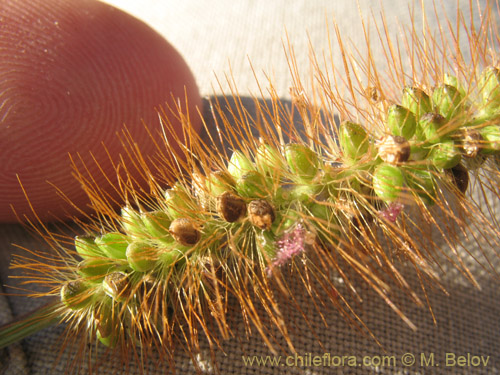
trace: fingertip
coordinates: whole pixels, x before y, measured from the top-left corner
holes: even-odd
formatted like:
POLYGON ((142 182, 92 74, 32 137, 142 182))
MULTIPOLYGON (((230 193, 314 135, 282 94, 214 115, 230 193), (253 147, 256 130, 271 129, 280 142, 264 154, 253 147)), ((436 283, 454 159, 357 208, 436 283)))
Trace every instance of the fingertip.
MULTIPOLYGON (((202 104, 193 75, 179 53, 158 34, 138 20, 106 4, 91 0, 80 1, 78 8, 69 2, 56 0, 31 2, 29 7, 21 6, 19 2, 4 1, 0 6, 4 18, 0 36, 0 149, 0 174, 4 182, 0 188, 0 221, 16 221, 10 206, 14 207, 18 215, 30 214, 32 206, 44 221, 78 213, 77 207, 84 208, 90 203, 78 181, 72 177, 73 172, 68 154, 77 155, 106 193, 117 195, 112 186, 107 187, 109 178, 116 184, 114 167, 122 154, 127 153, 117 134, 121 132, 125 123, 131 139, 139 146, 146 157, 155 150, 155 142, 148 133, 159 130, 158 114, 155 109, 161 106, 175 106, 175 98, 188 99, 193 126, 198 127, 196 107, 202 104), (144 129, 143 122, 149 125, 149 129, 144 129), (16 176, 22 181, 22 189, 16 176)), ((181 123, 171 116, 175 131, 181 135, 181 123)))

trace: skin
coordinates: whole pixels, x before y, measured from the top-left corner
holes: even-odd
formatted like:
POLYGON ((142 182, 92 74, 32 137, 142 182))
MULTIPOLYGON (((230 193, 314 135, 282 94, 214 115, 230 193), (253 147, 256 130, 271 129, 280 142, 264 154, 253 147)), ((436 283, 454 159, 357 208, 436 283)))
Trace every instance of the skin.
MULTIPOLYGON (((42 221, 63 220, 80 213, 76 206, 89 213, 88 199, 80 184, 74 177, 69 155, 71 155, 80 169, 84 163, 96 181, 110 196, 116 197, 117 193, 106 180, 106 175, 113 184, 116 180, 113 164, 119 163, 119 155, 125 153, 118 135, 125 125, 145 157, 154 154, 154 143, 143 124, 147 124, 151 133, 156 134, 160 127, 156 108, 175 105, 172 96, 181 98, 182 103, 188 102, 194 129, 200 127, 196 106, 201 107, 201 99, 192 74, 181 56, 159 35, 143 23, 108 5, 90 0, 67 1, 63 0, 44 0, 28 1, 0 0, 0 222, 12 222, 25 217, 33 217, 33 210, 42 221), (93 159, 99 162, 102 174, 93 159)), ((174 117, 169 116, 176 134, 182 134, 182 126, 174 117)), ((130 173, 136 178, 140 173, 132 169, 130 173)), ((174 152, 177 146, 173 141, 171 146, 174 152)))

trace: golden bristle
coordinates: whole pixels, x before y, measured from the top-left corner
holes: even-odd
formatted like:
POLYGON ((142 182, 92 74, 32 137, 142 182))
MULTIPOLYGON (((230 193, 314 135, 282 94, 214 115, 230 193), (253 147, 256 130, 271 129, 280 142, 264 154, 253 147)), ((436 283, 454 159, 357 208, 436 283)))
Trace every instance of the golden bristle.
MULTIPOLYGON (((419 327, 399 305, 404 298, 433 312, 428 296, 429 290, 446 290, 441 278, 452 267, 473 285, 480 286, 469 266, 471 258, 495 278, 499 276, 485 249, 481 259, 467 251, 467 242, 472 235, 479 247, 499 248, 499 228, 491 207, 499 197, 497 160, 491 158, 482 168, 470 173, 470 186, 476 195, 466 197, 450 175, 434 169, 429 175, 437 180, 434 197, 425 195, 425 182, 418 169, 425 161, 408 161, 407 179, 413 179, 415 188, 403 187, 397 202, 388 204, 371 190, 374 173, 360 167, 376 160, 375 141, 366 146, 368 150, 359 160, 351 160, 339 143, 339 119, 359 122, 374 141, 386 136, 385 119, 390 104, 399 103, 402 89, 409 85, 429 90, 450 72, 467 88, 467 100, 481 89, 476 83, 483 68, 498 62, 494 45, 500 38, 491 14, 496 10, 492 4, 485 11, 478 29, 459 16, 455 26, 442 19, 439 36, 432 33, 424 16, 423 32, 409 24, 398 39, 392 39, 384 16, 376 35, 369 35, 367 22, 362 31, 369 49, 363 54, 345 42, 336 26, 329 36, 341 49, 342 61, 332 61, 333 51, 322 55, 311 52, 310 88, 301 79, 290 41, 285 43, 292 80, 291 104, 280 100, 271 82, 268 89, 271 100, 252 100, 252 112, 229 78, 230 93, 210 99, 210 117, 203 118, 204 136, 191 129, 184 104, 159 112, 164 134, 150 134, 156 143, 156 156, 147 160, 126 129, 120 137, 128 152, 115 167, 118 182, 112 195, 96 183, 78 155, 73 158, 76 176, 89 197, 94 212, 76 221, 78 232, 100 235, 109 232, 123 232, 127 224, 134 225, 134 217, 126 219, 115 207, 126 206, 138 214, 169 210, 165 189, 176 189, 190 198, 183 207, 175 208, 189 224, 194 240, 180 241, 178 228, 162 228, 181 244, 182 255, 171 254, 173 247, 166 241, 158 245, 158 238, 138 233, 139 238, 156 241, 160 260, 149 269, 134 274, 131 287, 119 309, 112 312, 116 348, 108 349, 126 364, 130 361, 140 364, 155 356, 172 367, 177 348, 182 348, 193 357, 201 350, 200 340, 207 340, 210 350, 214 352, 235 335, 234 320, 242 321, 248 337, 257 333, 273 353, 297 352, 292 325, 285 320, 286 312, 294 308, 304 325, 312 327, 311 312, 303 311, 300 303, 307 296, 314 313, 327 322, 326 314, 340 314, 351 326, 378 341, 363 315, 363 292, 369 289, 414 331, 419 327), (343 176, 326 187, 338 190, 334 199, 324 198, 325 191, 297 194, 296 202, 256 223, 241 213, 234 221, 214 220, 218 196, 214 198, 207 181, 214 172, 228 172, 232 151, 239 150, 248 160, 256 160, 263 145, 268 145, 279 154, 259 199, 274 210, 272 202, 293 193, 277 193, 284 185, 316 186, 326 173, 343 176), (286 159, 285 143, 307 146, 323 164, 323 170, 309 174, 298 183, 293 169, 301 169, 286 159), (178 155, 169 154, 170 133, 176 137, 165 111, 173 111, 184 126, 183 138, 173 140, 184 145, 178 155), (281 260, 263 233, 275 224, 282 244, 291 255, 281 260), (377 70, 371 45, 380 42, 387 69, 377 70), (461 37, 467 39, 470 51, 458 50, 461 37), (287 220, 295 222, 287 228, 284 224, 287 220), (409 281, 416 275, 419 285, 409 281)), ((17 255, 12 267, 25 271, 24 283, 47 287, 46 293, 31 293, 32 297, 58 296, 67 281, 81 278, 72 236, 58 234, 42 223, 29 223, 55 251, 53 259, 26 249, 29 255, 17 255)), ((84 339, 78 345, 78 357, 101 354, 93 345, 98 333, 104 335, 99 316, 108 306, 100 302, 73 312, 58 304, 62 321, 68 323, 67 338, 75 332, 84 339)), ((234 199, 246 207, 254 205, 257 200, 242 193, 234 199)), ((104 294, 96 285, 87 290, 88 295, 104 294)), ((447 132, 459 128, 458 120, 451 120, 447 132)), ((128 271, 129 263, 121 258, 115 262, 128 271)), ((93 260, 106 260, 106 255, 96 255, 93 260)), ((259 166, 256 173, 265 174, 264 167, 259 166)), ((475 115, 467 110, 463 116, 475 115)))

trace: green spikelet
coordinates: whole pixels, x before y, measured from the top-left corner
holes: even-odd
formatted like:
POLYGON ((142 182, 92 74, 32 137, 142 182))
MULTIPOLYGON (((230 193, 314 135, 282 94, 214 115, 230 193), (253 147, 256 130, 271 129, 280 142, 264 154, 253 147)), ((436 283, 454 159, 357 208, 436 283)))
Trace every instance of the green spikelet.
POLYGON ((398 198, 402 190, 404 181, 403 174, 400 168, 390 165, 384 164, 380 164, 377 168, 374 173, 373 178, 373 187, 375 192, 378 197, 387 202, 392 202, 398 198))
POLYGON ((125 234, 118 232, 109 232, 95 239, 95 243, 99 248, 103 254, 110 258, 115 259, 126 259, 126 250, 130 240, 125 234))
POLYGON ((433 111, 432 103, 430 97, 422 89, 415 87, 406 87, 403 91, 401 106, 408 109, 415 114, 416 119, 419 120, 421 116, 425 114, 433 111))
POLYGON ((393 105, 389 108, 386 123, 387 121, 387 127, 391 134, 397 136, 401 136, 406 139, 410 139, 415 134, 416 128, 416 121, 414 113, 410 110, 402 106, 398 105, 393 105))
POLYGON ((303 181, 311 181, 317 174, 319 166, 319 159, 316 153, 305 145, 293 144, 287 144, 285 147, 285 156, 290 170, 294 176, 303 181))
POLYGON ((480 91, 482 101, 485 112, 490 115, 498 114, 500 105, 500 70, 495 67, 489 67, 482 72, 480 77, 478 86, 480 91))
POLYGON ((450 85, 444 84, 435 88, 432 95, 432 100, 434 104, 435 108, 437 108, 440 114, 448 120, 460 114, 464 109, 464 99, 462 95, 456 87, 450 85))
POLYGON ((345 156, 347 160, 355 161, 359 159, 368 152, 369 144, 369 139, 365 129, 360 125, 349 121, 345 121, 340 125, 339 134, 339 142, 345 156))
POLYGON ((152 244, 147 242, 141 241, 136 241, 129 244, 126 251, 126 257, 129 264, 132 269, 139 272, 145 272, 151 270, 155 265, 158 258, 158 249, 152 244))

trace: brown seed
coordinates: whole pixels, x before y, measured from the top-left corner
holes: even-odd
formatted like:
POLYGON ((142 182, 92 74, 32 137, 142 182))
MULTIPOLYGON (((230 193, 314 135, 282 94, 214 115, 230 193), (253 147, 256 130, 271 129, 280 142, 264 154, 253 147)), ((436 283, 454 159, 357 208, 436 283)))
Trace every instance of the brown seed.
POLYGON ((227 191, 218 197, 217 202, 217 212, 222 218, 228 222, 235 222, 244 216, 246 212, 246 203, 242 198, 237 195, 227 191))
POLYGON ((378 148, 379 157, 387 163, 395 165, 405 162, 409 159, 410 153, 410 144, 405 138, 401 136, 387 135, 375 144, 378 148))
POLYGON ((115 299, 124 299, 128 297, 129 289, 129 282, 128 275, 122 272, 113 272, 105 276, 103 283, 103 287, 106 294, 115 299))
POLYGON ((261 229, 266 230, 270 229, 272 224, 275 219, 275 214, 274 209, 268 201, 264 200, 255 200, 250 202, 248 206, 248 213, 250 222, 254 225, 261 229))
POLYGON ((184 218, 179 218, 172 221, 172 222, 169 228, 169 231, 176 241, 185 246, 191 246, 196 244, 201 238, 201 234, 194 223, 190 219, 184 218))
POLYGON ((462 164, 458 164, 458 165, 448 170, 451 175, 454 183, 458 189, 464 195, 468 187, 469 179, 469 175, 468 171, 462 164))

